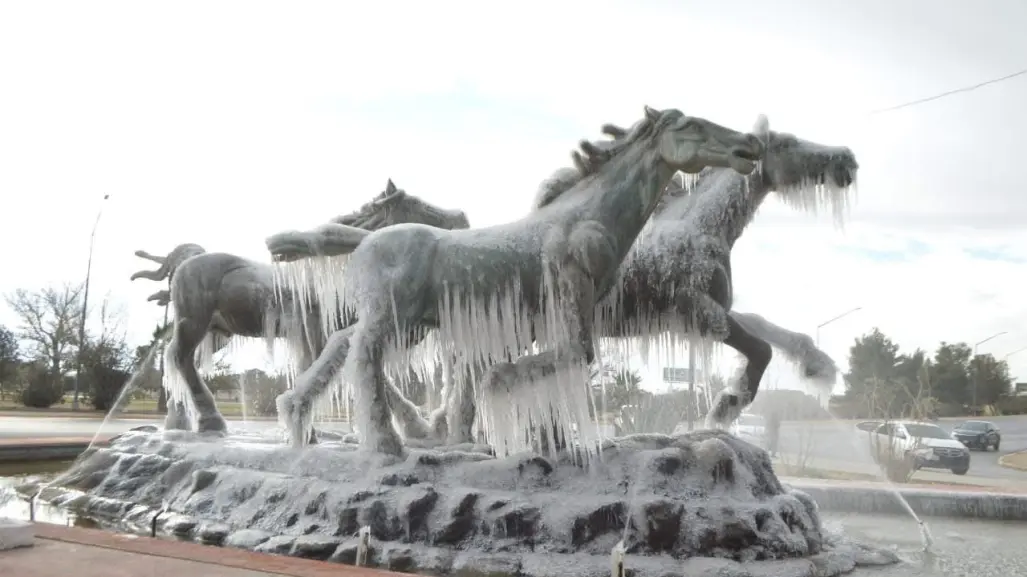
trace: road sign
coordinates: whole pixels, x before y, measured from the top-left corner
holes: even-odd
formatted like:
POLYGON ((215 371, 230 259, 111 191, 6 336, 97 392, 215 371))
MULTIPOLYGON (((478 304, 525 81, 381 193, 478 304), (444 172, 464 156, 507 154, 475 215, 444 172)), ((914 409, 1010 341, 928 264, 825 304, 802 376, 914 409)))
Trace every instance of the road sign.
POLYGON ((663 367, 663 381, 667 383, 678 383, 693 382, 691 371, 688 367, 663 367))

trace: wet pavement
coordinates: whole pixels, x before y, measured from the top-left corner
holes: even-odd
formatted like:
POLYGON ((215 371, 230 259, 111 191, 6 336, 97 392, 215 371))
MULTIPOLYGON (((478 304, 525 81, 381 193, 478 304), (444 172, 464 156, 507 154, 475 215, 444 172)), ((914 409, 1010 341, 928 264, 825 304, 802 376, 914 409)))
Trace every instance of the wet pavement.
POLYGON ((895 551, 904 560, 901 565, 856 571, 853 576, 898 577, 1010 577, 1016 575, 1027 575, 1027 546, 1027 523, 934 518, 925 518, 935 542, 930 553, 924 553, 917 525, 911 518, 898 516, 824 513, 825 522, 829 528, 839 529, 847 536, 895 551))

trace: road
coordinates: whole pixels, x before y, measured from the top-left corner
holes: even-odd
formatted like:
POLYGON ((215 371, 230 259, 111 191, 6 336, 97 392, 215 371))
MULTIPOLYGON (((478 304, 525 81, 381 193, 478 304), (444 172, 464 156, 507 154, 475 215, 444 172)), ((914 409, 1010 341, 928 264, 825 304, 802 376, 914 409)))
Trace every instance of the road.
MULTIPOLYGON (((104 435, 113 435, 127 431, 132 428, 148 424, 162 426, 164 418, 155 416, 151 419, 111 419, 107 422, 99 418, 71 417, 22 417, 5 415, 0 417, 0 439, 55 437, 91 437, 99 432, 104 435)), ((228 419, 230 429, 242 428, 252 431, 260 431, 277 427, 278 423, 273 420, 256 420, 245 422, 228 419)))
MULTIPOLYGON (((808 454, 815 459, 858 461, 867 464, 872 464, 865 433, 856 429, 852 422, 831 422, 819 421, 811 422, 791 421, 782 424, 779 450, 786 454, 808 454)), ((998 458, 1002 455, 1027 449, 1027 415, 985 418, 999 427, 1002 437, 1000 451, 972 451, 970 474, 977 477, 1027 480, 1027 473, 1002 467, 998 463, 998 458)), ((941 419, 936 424, 950 431, 965 419, 941 419)))

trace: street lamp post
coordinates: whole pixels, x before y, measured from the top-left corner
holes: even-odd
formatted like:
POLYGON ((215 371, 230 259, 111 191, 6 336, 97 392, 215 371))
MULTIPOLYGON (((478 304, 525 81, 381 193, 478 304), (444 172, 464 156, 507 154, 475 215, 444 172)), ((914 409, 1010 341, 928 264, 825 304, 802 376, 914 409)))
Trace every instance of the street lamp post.
POLYGON ((1027 350, 1027 346, 1025 346, 1008 353, 1002 357, 1004 361, 1006 360, 1010 357, 1016 354, 1024 351, 1027 350))
POLYGON ((91 231, 83 298, 83 303, 78 337, 79 345, 76 357, 76 375, 74 383, 74 392, 72 410, 76 412, 79 408, 79 399, 83 353, 85 346, 85 326, 87 318, 89 292, 91 273, 91 266, 96 233, 99 222, 102 215, 104 206, 103 202, 109 198, 109 194, 105 194, 103 198, 91 231))
MULTIPOLYGON (((977 409, 977 402, 979 382, 979 362, 974 371, 972 387, 972 405, 975 412, 977 409)), ((974 344, 972 356, 972 362, 976 360, 977 354, 978 346, 999 336, 1007 334, 1007 331, 1001 331, 990 336, 974 344)))
POLYGON ((836 316, 816 326, 816 344, 819 348, 820 340, 820 331, 823 327, 849 315, 850 314, 859 311, 863 307, 856 307, 836 316))
MULTIPOLYGON (((1003 361, 1007 361, 1010 357, 1016 354, 1024 351, 1027 350, 1027 346, 1025 346, 1008 353, 1003 356, 1003 361)), ((1014 386, 1015 388, 1015 383, 1014 386)))
MULTIPOLYGON (((858 306, 825 321, 817 325, 815 333, 815 344, 819 349, 820 341, 820 332, 823 327, 841 319, 855 312, 859 311, 863 307, 858 306)), ((826 406, 822 398, 818 398, 818 402, 820 402, 822 406, 826 406)))

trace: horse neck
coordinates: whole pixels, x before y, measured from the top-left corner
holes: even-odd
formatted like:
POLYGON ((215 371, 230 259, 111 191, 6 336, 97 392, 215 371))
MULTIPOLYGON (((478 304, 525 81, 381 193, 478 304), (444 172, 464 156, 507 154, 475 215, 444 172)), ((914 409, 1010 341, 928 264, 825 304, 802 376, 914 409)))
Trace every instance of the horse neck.
POLYGON ((707 169, 701 176, 699 183, 689 197, 688 210, 679 211, 678 218, 684 220, 704 234, 721 236, 731 248, 750 223, 769 192, 762 177, 756 173, 748 176, 742 175, 730 169, 707 169))
POLYGON ((618 247, 625 253, 651 216, 675 171, 657 154, 647 147, 639 145, 633 149, 625 151, 598 171, 592 186, 601 188, 593 197, 596 201, 589 204, 593 207, 592 214, 586 213, 585 219, 597 221, 614 235, 618 247))

